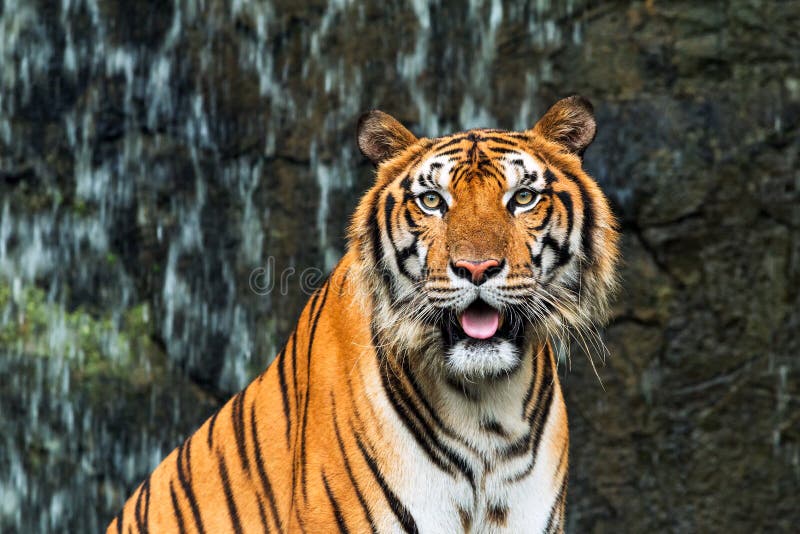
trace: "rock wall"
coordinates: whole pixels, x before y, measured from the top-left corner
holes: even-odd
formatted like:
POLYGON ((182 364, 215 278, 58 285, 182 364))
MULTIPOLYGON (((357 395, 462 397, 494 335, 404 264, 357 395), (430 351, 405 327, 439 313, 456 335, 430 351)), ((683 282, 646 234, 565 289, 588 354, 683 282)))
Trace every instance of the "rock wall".
POLYGON ((476 126, 525 129, 557 98, 578 91, 596 103, 599 132, 585 163, 612 200, 623 230, 623 288, 604 338, 611 354, 596 373, 577 342, 563 376, 572 430, 569 524, 572 532, 788 531, 800 522, 800 312, 800 135, 800 7, 797 2, 737 1, 726 2, 450 1, 60 0, 0 0, 0 475, 0 531, 98 531, 144 475, 229 394, 247 383, 281 346, 307 297, 298 278, 309 267, 331 268, 344 248, 343 231, 350 212, 371 179, 371 169, 357 154, 352 132, 359 112, 378 106, 426 136, 476 126), (254 269, 270 280, 290 267, 297 275, 286 291, 253 289, 254 269))

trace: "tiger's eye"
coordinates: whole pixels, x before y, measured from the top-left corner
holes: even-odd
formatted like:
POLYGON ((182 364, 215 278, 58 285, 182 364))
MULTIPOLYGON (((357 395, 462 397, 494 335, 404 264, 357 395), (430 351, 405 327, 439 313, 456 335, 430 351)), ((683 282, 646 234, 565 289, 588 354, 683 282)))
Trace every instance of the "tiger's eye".
POLYGON ((421 199, 424 206, 429 209, 438 209, 442 204, 443 200, 441 196, 437 193, 433 192, 428 192, 423 194, 421 199))
POLYGON ((514 198, 515 203, 520 206, 524 206, 530 204, 534 199, 534 195, 532 191, 526 189, 522 189, 515 193, 514 198))

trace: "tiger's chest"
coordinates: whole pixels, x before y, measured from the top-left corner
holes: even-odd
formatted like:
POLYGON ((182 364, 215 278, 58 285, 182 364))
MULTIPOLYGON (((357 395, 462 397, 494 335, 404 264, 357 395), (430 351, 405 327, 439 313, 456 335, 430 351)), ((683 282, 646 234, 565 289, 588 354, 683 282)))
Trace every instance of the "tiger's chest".
MULTIPOLYGON (((475 533, 526 532, 560 532, 562 528, 564 495, 566 486, 568 443, 564 403, 559 390, 531 416, 523 419, 513 416, 502 417, 495 409, 476 418, 453 410, 445 422, 460 421, 462 433, 452 436, 429 427, 426 434, 406 423, 394 426, 391 438, 395 447, 394 464, 398 467, 387 474, 390 486, 394 488, 398 501, 404 503, 421 533, 467 532, 475 533)), ((384 532, 402 531, 393 514, 387 514, 384 532)))
POLYGON ((525 455, 513 460, 496 463, 490 467, 473 465, 473 481, 462 475, 454 476, 445 472, 424 457, 424 451, 418 451, 404 464, 402 474, 397 479, 398 499, 405 502, 421 533, 458 532, 482 533, 507 532, 549 532, 557 521, 559 500, 563 485, 559 472, 562 452, 549 445, 540 449, 535 459, 525 455), (534 467, 529 467, 532 459, 534 467))

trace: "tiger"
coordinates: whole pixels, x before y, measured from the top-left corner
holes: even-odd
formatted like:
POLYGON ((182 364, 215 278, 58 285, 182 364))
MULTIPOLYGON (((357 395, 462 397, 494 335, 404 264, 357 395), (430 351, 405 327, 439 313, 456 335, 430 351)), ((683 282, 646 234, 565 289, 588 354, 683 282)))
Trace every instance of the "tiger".
POLYGON ((567 413, 558 375, 560 343, 605 322, 616 286, 619 230, 607 198, 583 168, 583 153, 596 134, 592 104, 576 95, 559 100, 527 131, 476 129, 436 138, 418 138, 389 114, 374 109, 360 117, 357 129, 358 148, 375 166, 374 183, 359 201, 347 232, 347 247, 342 259, 310 298, 286 344, 265 371, 229 401, 168 456, 136 490, 108 526, 107 533, 130 533, 373 532, 441 533, 564 532, 569 456, 567 413))

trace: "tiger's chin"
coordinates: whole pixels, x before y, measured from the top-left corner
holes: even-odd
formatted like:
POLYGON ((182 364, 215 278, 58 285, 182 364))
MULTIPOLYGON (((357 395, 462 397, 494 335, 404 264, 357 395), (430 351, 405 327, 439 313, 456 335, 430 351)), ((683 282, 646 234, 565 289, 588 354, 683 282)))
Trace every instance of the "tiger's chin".
POLYGON ((471 381, 489 380, 509 375, 518 369, 522 361, 524 330, 521 325, 505 319, 501 313, 480 300, 470 305, 465 311, 452 317, 443 324, 442 331, 445 356, 445 369, 450 376, 471 381))
POLYGON ((460 340, 446 350, 446 358, 445 363, 448 374, 455 378, 462 378, 468 381, 478 381, 498 378, 512 374, 521 364, 521 351, 515 344, 505 339, 492 339, 488 340, 460 340))

